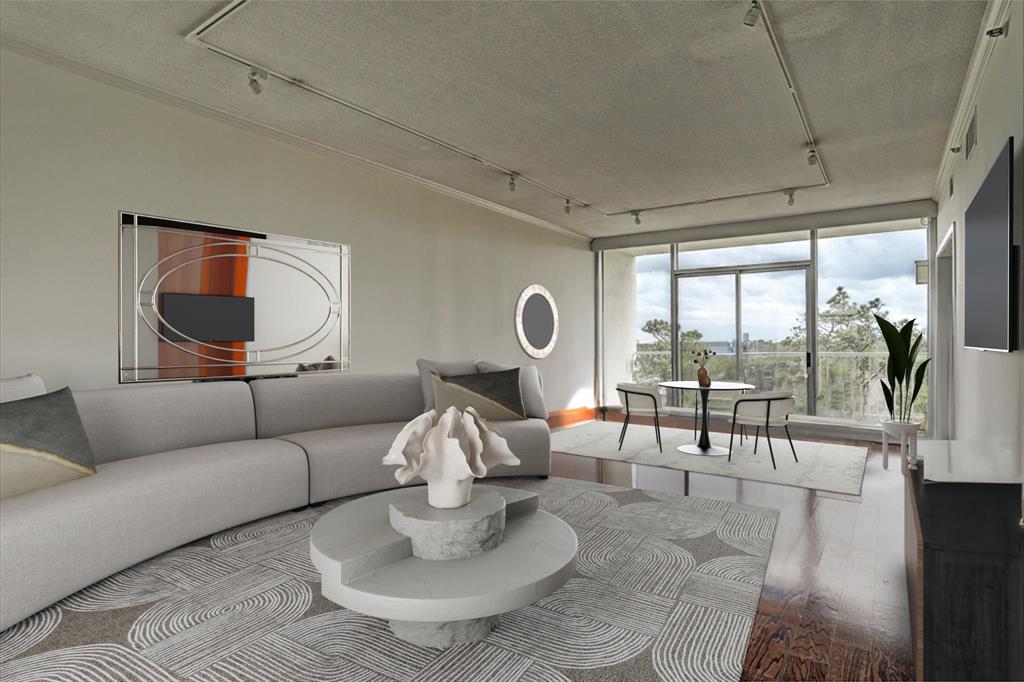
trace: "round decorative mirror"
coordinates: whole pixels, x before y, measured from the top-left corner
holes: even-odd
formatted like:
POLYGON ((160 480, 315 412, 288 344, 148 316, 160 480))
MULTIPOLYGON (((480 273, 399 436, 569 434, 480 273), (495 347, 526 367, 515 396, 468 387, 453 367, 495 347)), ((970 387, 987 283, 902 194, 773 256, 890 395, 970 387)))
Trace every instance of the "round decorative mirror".
POLYGON ((544 358, 552 351, 557 340, 559 323, 557 308, 550 292, 541 285, 535 284, 525 288, 519 297, 516 308, 515 319, 517 336, 520 344, 527 354, 535 358, 544 358))

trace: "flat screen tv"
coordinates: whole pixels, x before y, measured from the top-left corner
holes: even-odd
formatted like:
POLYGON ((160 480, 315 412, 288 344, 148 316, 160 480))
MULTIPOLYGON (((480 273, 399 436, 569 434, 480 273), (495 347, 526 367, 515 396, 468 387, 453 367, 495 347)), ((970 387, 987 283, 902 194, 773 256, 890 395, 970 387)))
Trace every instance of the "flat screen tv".
POLYGON ((166 323, 161 326, 161 335, 167 340, 177 342, 193 340, 209 342, 254 341, 254 298, 210 295, 166 293, 160 296, 160 312, 166 323))
POLYGON ((965 239, 964 346, 968 348, 999 351, 1011 351, 1016 349, 1017 337, 1017 280, 1013 242, 1013 137, 1001 150, 965 214, 965 239))

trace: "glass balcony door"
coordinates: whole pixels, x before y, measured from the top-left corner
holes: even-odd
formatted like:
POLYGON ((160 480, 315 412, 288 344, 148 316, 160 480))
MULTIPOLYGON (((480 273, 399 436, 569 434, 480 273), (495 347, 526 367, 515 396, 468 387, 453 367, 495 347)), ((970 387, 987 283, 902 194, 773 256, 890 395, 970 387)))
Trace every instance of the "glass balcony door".
POLYGON ((809 350, 807 340, 807 272, 805 268, 800 269, 740 273, 739 277, 741 297, 740 342, 739 364, 741 381, 757 386, 757 391, 790 391, 796 398, 798 412, 807 412, 809 350))
MULTIPOLYGON (((693 360, 693 350, 706 349, 716 354, 706 365, 713 380, 741 381, 755 385, 758 391, 779 390, 791 391, 797 399, 798 411, 807 412, 810 383, 808 371, 808 269, 805 264, 775 267, 762 265, 704 269, 696 272, 676 272, 676 323, 678 346, 675 379, 695 380, 697 367, 693 360)), ((710 406, 712 412, 729 413, 734 395, 712 392, 710 406)), ((695 391, 676 397, 679 405, 692 406, 696 397, 695 391)))

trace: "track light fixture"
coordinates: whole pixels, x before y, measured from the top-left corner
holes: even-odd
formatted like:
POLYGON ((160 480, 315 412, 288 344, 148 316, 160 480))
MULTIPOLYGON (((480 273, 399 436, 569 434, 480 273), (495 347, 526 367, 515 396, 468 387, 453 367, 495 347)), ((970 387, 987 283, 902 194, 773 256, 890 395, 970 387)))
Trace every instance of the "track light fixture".
POLYGON ((787 202, 787 206, 793 206, 795 202, 795 196, 796 190, 787 190, 783 193, 788 197, 787 202))
POLYGON ((259 95, 263 89, 263 85, 260 81, 260 79, 266 80, 268 76, 267 72, 252 67, 248 75, 248 84, 254 95, 259 95))
POLYGON ((743 24, 748 27, 753 27, 757 25, 761 13, 761 9, 757 0, 753 0, 743 19, 743 24))
MULTIPOLYGON (((261 95, 273 75, 274 96, 283 94, 290 86, 340 109, 370 119, 377 125, 400 131, 402 135, 411 135, 424 143, 478 165, 486 176, 495 181, 499 175, 507 175, 508 192, 515 192, 519 176, 506 166, 448 141, 376 112, 358 103, 314 86, 276 66, 261 66, 245 56, 208 42, 203 36, 232 12, 219 10, 184 36, 186 41, 228 61, 231 69, 242 67, 249 87, 254 95, 261 95)), ((736 12, 746 27, 764 31, 772 49, 769 60, 773 59, 786 85, 804 134, 806 161, 820 178, 817 182, 797 185, 796 190, 830 186, 825 159, 816 151, 814 133, 786 62, 786 57, 773 28, 770 2, 768 7, 761 4, 767 0, 745 0, 734 4, 728 12, 736 12), (744 15, 739 15, 740 7, 745 4, 744 15)), ((661 212, 709 203, 769 196, 777 192, 786 194, 792 206, 794 201, 791 191, 777 186, 752 192, 730 193, 695 199, 684 197, 677 201, 635 208, 625 207, 603 207, 569 194, 564 189, 546 184, 531 174, 525 176, 530 196, 543 196, 562 200, 564 213, 569 216, 574 210, 614 221, 631 214, 637 227, 642 223, 640 213, 644 211, 661 212)), ((1001 26, 988 28, 987 34, 994 38, 1006 36, 1009 29, 1005 23, 1001 26)), ((236 8, 239 3, 233 2, 228 8, 236 8)), ((952 147, 951 152, 957 153, 960 147, 952 147)))
POLYGON ((1009 22, 1008 21, 1001 26, 990 29, 985 32, 986 36, 993 38, 997 38, 1002 37, 1007 35, 1009 22))

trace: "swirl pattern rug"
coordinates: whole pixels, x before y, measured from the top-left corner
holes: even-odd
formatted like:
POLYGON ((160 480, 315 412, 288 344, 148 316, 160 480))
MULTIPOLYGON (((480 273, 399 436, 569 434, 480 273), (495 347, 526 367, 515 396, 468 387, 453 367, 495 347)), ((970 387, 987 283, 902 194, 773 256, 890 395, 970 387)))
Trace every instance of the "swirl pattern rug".
POLYGON ((553 682, 557 681, 738 680, 772 545, 777 519, 777 511, 709 499, 552 478, 500 480, 500 484, 538 492, 542 508, 561 517, 575 529, 580 541, 577 576, 557 592, 532 605, 506 614, 487 640, 443 650, 414 646, 392 636, 386 622, 342 608, 320 596, 319 576, 309 560, 309 531, 320 516, 346 500, 286 513, 234 528, 166 553, 99 582, 0 633, 0 678, 6 682, 91 680, 118 682, 288 680, 392 682, 465 681, 553 682))

